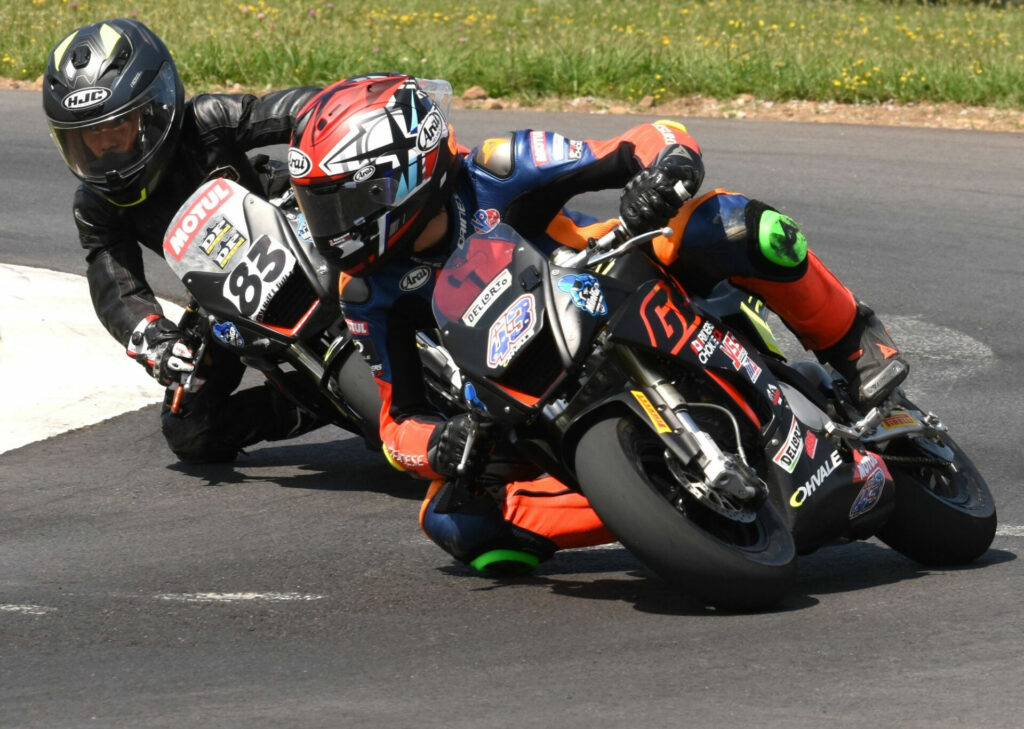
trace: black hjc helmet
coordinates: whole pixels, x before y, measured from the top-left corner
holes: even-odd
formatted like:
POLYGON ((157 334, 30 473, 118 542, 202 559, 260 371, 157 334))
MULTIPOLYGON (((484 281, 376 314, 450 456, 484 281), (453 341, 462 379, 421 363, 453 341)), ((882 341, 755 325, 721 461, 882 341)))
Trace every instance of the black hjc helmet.
POLYGON ((130 206, 143 202, 156 185, 180 137, 184 105, 184 90, 172 57, 162 39, 137 20, 118 18, 86 25, 64 38, 50 53, 43 81, 43 106, 54 141, 71 171, 88 186, 117 206, 130 206))

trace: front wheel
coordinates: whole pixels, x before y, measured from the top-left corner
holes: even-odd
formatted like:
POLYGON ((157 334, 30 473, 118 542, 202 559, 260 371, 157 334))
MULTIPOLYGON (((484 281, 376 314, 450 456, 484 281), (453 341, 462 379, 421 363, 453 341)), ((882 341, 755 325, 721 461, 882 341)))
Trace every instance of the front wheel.
POLYGON ((579 485, 600 518, 621 543, 655 572, 704 603, 732 610, 757 610, 771 608, 787 594, 795 579, 795 549, 791 535, 769 502, 759 506, 754 519, 744 522, 719 514, 682 492, 666 461, 665 448, 658 437, 631 417, 613 416, 599 421, 584 434, 577 447, 575 461, 579 485))
POLYGON ((968 457, 946 433, 940 433, 936 441, 954 453, 952 463, 947 466, 937 464, 914 438, 895 443, 883 454, 895 484, 895 510, 877 537, 894 549, 922 564, 933 566, 949 566, 969 563, 987 551, 994 538, 997 524, 996 509, 992 495, 984 480, 968 457))

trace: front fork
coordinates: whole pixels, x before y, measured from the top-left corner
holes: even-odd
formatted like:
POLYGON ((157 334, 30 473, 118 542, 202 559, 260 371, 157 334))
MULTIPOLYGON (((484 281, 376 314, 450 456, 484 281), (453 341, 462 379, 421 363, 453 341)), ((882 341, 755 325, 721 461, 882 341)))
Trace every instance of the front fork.
POLYGON ((660 373, 646 365, 634 351, 622 345, 614 345, 614 353, 636 383, 640 386, 640 398, 635 391, 634 396, 645 411, 669 450, 684 465, 696 465, 704 473, 707 487, 744 501, 763 495, 765 488, 755 471, 744 461, 739 429, 731 412, 724 411, 732 421, 736 429, 737 449, 741 456, 723 452, 716 442, 695 422, 688 411, 691 406, 682 396, 673 384, 660 373), (654 408, 657 417, 647 410, 649 405, 654 408))

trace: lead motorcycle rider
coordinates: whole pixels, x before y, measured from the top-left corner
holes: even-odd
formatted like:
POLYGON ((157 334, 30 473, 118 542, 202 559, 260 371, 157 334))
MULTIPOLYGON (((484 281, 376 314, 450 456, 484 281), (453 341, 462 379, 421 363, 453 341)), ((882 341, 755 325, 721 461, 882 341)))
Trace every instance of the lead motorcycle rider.
POLYGON ((549 476, 518 471, 499 445, 476 433, 466 467, 478 488, 469 496, 454 482, 473 423, 468 413, 444 419, 429 402, 416 349, 416 330, 434 328, 431 300, 437 272, 451 253, 476 231, 489 232, 501 221, 549 252, 560 244, 579 248, 611 227, 562 208, 574 194, 621 187, 620 219, 635 233, 670 225, 675 234, 655 240, 655 253, 684 283, 700 291, 725 278, 762 296, 809 348, 845 376, 856 402, 865 409, 884 400, 907 375, 908 367, 880 323, 809 250, 797 224, 769 206, 736 193, 715 190, 694 198, 705 175, 700 149, 681 124, 671 121, 641 124, 610 140, 577 140, 547 131, 522 130, 489 139, 472 151, 459 146, 442 110, 410 77, 394 74, 349 78, 321 91, 300 114, 288 158, 294 190, 316 245, 343 269, 341 292, 346 319, 374 373, 382 399, 381 436, 387 457, 396 467, 432 481, 419 515, 424 533, 454 557, 481 570, 529 568, 560 549, 614 541, 584 497, 549 476))
MULTIPOLYGON (((73 214, 88 265, 87 276, 96 314, 109 332, 161 385, 174 385, 195 368, 196 363, 176 324, 165 317, 145 277, 141 249, 146 247, 160 255, 164 232, 178 209, 203 181, 224 176, 263 196, 288 183, 285 174, 265 165, 258 171, 246 153, 255 148, 289 141, 296 114, 320 88, 295 88, 257 97, 246 94, 203 94, 187 100, 173 58, 161 38, 137 20, 117 18, 82 26, 63 39, 50 53, 43 83, 43 106, 53 139, 71 171, 82 183, 75 194, 73 214)), ((184 395, 179 412, 170 412, 170 388, 161 413, 163 433, 171 450, 185 462, 232 461, 240 448, 264 440, 288 439, 323 424, 295 405, 269 383, 237 392, 245 368, 235 355, 219 346, 208 347, 201 372, 206 384, 197 392, 184 395)))

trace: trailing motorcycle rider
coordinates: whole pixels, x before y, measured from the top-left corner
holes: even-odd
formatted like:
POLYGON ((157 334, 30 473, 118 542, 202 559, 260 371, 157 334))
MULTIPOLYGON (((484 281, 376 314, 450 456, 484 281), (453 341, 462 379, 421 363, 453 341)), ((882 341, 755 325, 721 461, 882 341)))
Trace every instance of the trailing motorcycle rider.
POLYGON ((576 140, 546 131, 522 130, 488 140, 472 151, 459 146, 443 110, 408 77, 396 74, 351 78, 325 89, 300 113, 290 151, 293 188, 316 245, 343 270, 341 294, 349 326, 375 374, 382 400, 381 435, 387 456, 394 466, 432 481, 419 516, 425 533, 453 556, 480 569, 531 566, 561 548, 596 544, 613 540, 583 497, 549 476, 515 471, 500 445, 478 431, 468 413, 445 418, 430 406, 416 350, 416 330, 434 328, 431 297, 438 268, 473 231, 488 232, 502 221, 549 252, 560 244, 580 248, 612 227, 562 208, 576 193, 624 187, 619 213, 632 231, 652 230, 668 223, 676 232, 655 242, 656 255, 686 282, 706 286, 725 277, 763 296, 801 338, 849 379, 855 396, 864 408, 882 399, 906 376, 907 368, 890 339, 875 319, 810 251, 795 222, 764 204, 721 189, 695 197, 705 174, 700 149, 681 124, 670 121, 641 124, 610 140, 576 140), (467 472, 479 488, 473 498, 465 498, 463 486, 467 472), (467 442, 473 443, 467 461, 462 461, 467 442))
MULTIPOLYGON (((183 85, 167 46, 153 31, 135 19, 116 18, 84 26, 67 35, 49 54, 43 87, 43 105, 52 136, 70 170, 82 183, 75 194, 73 212, 81 244, 86 251, 87 277, 96 314, 109 332, 161 385, 174 386, 196 368, 195 356, 175 322, 165 317, 144 275, 142 247, 160 254, 164 232, 179 207, 203 181, 219 177, 231 178, 262 196, 287 187, 287 176, 281 168, 252 161, 246 153, 260 146, 288 142, 296 112, 320 89, 313 87, 294 88, 258 97, 247 94, 204 94, 186 100, 183 85)), ((184 462, 232 461, 240 448, 260 441, 290 438, 320 425, 316 418, 296 406, 270 383, 237 392, 245 368, 236 356, 219 346, 207 347, 200 375, 206 380, 200 391, 184 395, 179 412, 171 412, 171 387, 161 413, 163 433, 171 450, 184 462)))

